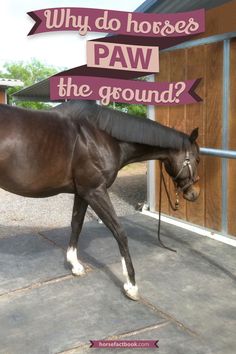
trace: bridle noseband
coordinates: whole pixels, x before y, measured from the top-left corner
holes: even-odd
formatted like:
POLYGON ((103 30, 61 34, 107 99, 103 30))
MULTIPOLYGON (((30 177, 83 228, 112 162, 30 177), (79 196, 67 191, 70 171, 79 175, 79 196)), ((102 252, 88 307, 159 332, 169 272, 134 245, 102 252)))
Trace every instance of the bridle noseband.
POLYGON ((199 180, 199 177, 194 178, 193 170, 190 159, 189 151, 186 151, 185 159, 182 164, 182 166, 179 171, 175 177, 172 177, 173 182, 174 180, 175 185, 177 186, 177 180, 181 174, 185 167, 187 167, 189 172, 189 182, 185 185, 182 187, 177 187, 176 188, 176 190, 183 192, 188 189, 188 188, 199 180))

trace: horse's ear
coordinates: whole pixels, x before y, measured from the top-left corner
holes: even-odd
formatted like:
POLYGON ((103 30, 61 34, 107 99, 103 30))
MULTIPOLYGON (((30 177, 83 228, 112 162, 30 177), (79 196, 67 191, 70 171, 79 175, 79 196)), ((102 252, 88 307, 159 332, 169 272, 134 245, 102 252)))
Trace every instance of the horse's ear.
POLYGON ((191 143, 195 142, 198 137, 198 132, 199 128, 195 128, 190 135, 190 137, 189 138, 191 143))

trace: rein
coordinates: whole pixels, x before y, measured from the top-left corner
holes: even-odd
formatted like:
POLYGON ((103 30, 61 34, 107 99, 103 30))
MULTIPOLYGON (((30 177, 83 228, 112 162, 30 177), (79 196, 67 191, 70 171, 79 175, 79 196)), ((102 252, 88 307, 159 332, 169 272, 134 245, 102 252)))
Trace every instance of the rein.
POLYGON ((158 237, 158 241, 160 245, 160 246, 173 252, 177 252, 176 250, 169 247, 165 245, 164 244, 161 239, 160 235, 161 221, 161 215, 162 197, 162 182, 163 182, 165 189, 166 194, 170 205, 172 210, 174 211, 178 210, 179 206, 178 191, 176 191, 176 201, 174 206, 173 204, 169 194, 164 176, 163 171, 163 165, 161 161, 159 162, 160 166, 160 179, 159 198, 159 212, 158 229, 157 233, 158 237))
POLYGON ((195 180, 194 177, 193 171, 189 156, 189 152, 187 150, 186 153, 185 159, 182 165, 182 166, 175 177, 171 177, 175 185, 177 180, 181 174, 185 167, 187 167, 189 171, 189 182, 185 185, 182 187, 177 187, 176 185, 176 198, 175 205, 173 204, 169 194, 164 176, 163 171, 163 165, 162 161, 159 161, 160 167, 160 179, 159 200, 159 213, 158 228, 158 232, 157 230, 159 244, 164 248, 169 250, 173 252, 177 252, 177 251, 169 247, 165 246, 161 240, 160 236, 161 220, 161 215, 162 193, 162 182, 163 182, 165 190, 170 206, 173 211, 177 211, 179 208, 179 192, 181 191, 183 192, 193 184, 198 181, 199 177, 198 176, 195 180))

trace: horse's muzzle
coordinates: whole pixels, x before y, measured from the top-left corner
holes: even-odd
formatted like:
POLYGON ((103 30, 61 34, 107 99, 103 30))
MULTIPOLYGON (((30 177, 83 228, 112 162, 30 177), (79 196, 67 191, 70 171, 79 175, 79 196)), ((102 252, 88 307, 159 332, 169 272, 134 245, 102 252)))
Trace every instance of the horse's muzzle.
POLYGON ((200 188, 198 184, 193 184, 195 185, 191 185, 183 194, 184 199, 186 199, 186 200, 194 202, 199 197, 200 193, 200 188))

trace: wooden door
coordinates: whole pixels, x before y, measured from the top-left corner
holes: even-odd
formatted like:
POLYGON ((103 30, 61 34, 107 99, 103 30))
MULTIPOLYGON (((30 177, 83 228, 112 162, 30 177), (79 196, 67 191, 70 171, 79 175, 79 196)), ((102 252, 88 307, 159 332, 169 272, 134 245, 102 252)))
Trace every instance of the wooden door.
MULTIPOLYGON (((196 92, 203 98, 203 102, 184 106, 162 107, 156 107, 156 120, 159 122, 183 131, 189 134, 194 127, 199 127, 199 137, 198 142, 200 146, 215 148, 221 148, 222 138, 222 95, 223 79, 222 75, 223 71, 223 42, 213 43, 196 47, 161 53, 160 58, 160 73, 156 77, 156 81, 172 81, 196 79, 201 77, 202 81, 199 86, 196 92)), ((170 209, 166 198, 163 191, 163 213, 188 221, 192 223, 219 231, 221 231, 221 218, 222 176, 221 159, 210 157, 202 157, 199 168, 201 190, 201 194, 198 200, 194 203, 187 202, 181 198, 180 203, 180 210, 173 213, 170 209)), ((156 206, 158 210, 159 176, 159 165, 156 163, 156 181, 157 185, 156 206)), ((173 200, 174 198, 174 191, 172 183, 168 177, 168 183, 173 200)))

